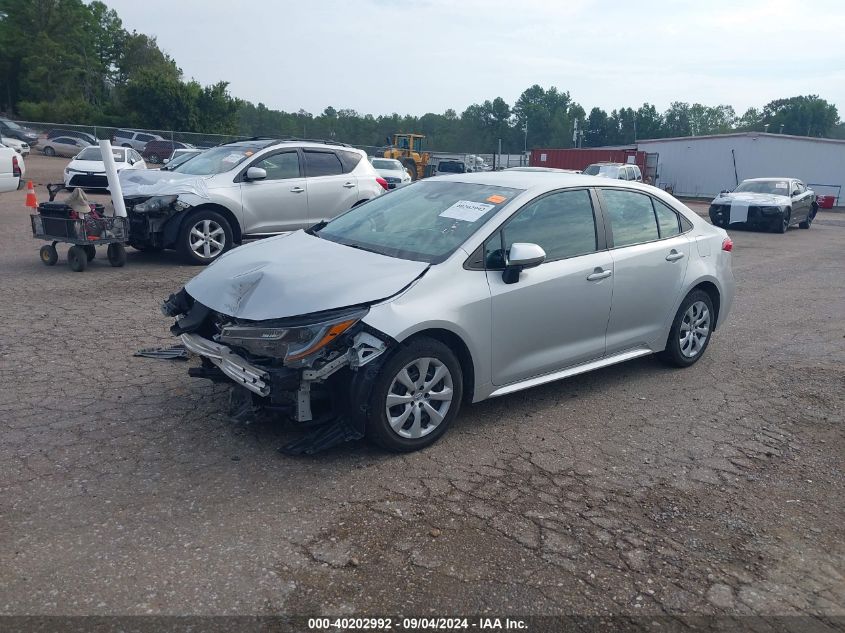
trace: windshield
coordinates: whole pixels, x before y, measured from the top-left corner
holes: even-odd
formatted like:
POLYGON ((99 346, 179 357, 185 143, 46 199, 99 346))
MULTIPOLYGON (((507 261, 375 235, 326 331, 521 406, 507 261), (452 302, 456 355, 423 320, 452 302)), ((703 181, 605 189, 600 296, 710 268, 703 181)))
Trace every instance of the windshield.
POLYGON ((618 174, 619 168, 618 166, 593 164, 588 166, 583 173, 587 175, 598 175, 616 178, 618 174))
POLYGON ((187 161, 179 165, 171 171, 199 176, 212 175, 227 172, 234 168, 261 149, 261 147, 250 145, 227 145, 209 149, 196 156, 194 160, 187 161))
POLYGON ((403 170, 403 166, 399 162, 395 160, 383 159, 373 159, 372 162, 373 167, 377 169, 392 170, 403 170))
MULTIPOLYGON (((83 149, 76 157, 76 160, 91 161, 98 161, 102 162, 102 155, 99 147, 91 147, 83 149)), ((125 162, 125 150, 116 148, 111 150, 115 161, 118 162, 125 162)))
POLYGON ((176 154, 167 164, 163 169, 170 171, 188 161, 194 158, 199 155, 199 152, 178 152, 178 149, 176 154))
POLYGON ((744 181, 733 191, 736 193, 746 192, 747 193, 755 193, 779 195, 789 195, 788 182, 785 180, 762 180, 758 181, 744 181))
POLYGON ((505 204, 519 194, 522 190, 474 183, 423 181, 388 193, 356 207, 328 223, 318 234, 325 239, 394 257, 431 263, 439 263, 447 258, 505 204))

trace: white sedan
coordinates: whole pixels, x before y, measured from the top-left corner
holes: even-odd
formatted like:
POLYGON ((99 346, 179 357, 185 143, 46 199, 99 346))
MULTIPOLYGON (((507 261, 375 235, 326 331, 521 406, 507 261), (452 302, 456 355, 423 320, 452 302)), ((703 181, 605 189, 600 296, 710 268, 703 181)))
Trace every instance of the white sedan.
POLYGON ((372 165, 378 173, 388 184, 388 189, 393 189, 401 187, 411 183, 412 179, 402 163, 398 160, 385 158, 371 157, 370 161, 372 165))
POLYGON ((13 149, 21 156, 28 156, 30 152, 30 145, 26 142, 13 138, 4 136, 0 138, 0 144, 13 149))
MULTIPOLYGON (((108 182, 100 148, 93 146, 84 149, 77 155, 73 159, 64 170, 64 183, 67 188, 78 187, 85 189, 108 189, 108 182)), ((147 169, 147 166, 140 154, 135 149, 118 147, 111 149, 118 172, 127 169, 147 169)))

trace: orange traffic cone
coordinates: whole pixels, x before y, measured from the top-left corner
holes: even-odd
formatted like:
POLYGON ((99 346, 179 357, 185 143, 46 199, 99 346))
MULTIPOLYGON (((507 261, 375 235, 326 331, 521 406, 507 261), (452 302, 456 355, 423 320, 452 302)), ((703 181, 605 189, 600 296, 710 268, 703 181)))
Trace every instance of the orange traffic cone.
POLYGON ((27 192, 25 206, 30 208, 37 209, 38 204, 33 183, 30 179, 27 186, 27 192))

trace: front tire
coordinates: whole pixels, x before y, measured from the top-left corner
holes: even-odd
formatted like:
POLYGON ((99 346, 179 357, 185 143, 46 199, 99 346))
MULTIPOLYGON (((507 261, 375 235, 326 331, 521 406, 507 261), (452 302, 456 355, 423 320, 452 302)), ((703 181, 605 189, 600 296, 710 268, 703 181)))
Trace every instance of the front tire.
POLYGON ((196 265, 207 265, 214 261, 232 247, 233 239, 232 230, 227 220, 220 213, 209 210, 198 210, 189 216, 185 221, 180 232, 178 249, 183 258, 189 263, 196 265))
POLYGON ((776 230, 778 233, 785 234, 789 228, 791 217, 791 211, 787 209, 786 211, 782 213, 779 224, 776 225, 776 230))
POLYGON ((658 355, 665 363, 678 367, 687 367, 698 361, 703 355, 710 341, 715 320, 715 313, 710 295, 701 290, 692 290, 681 304, 675 316, 665 350, 658 355))
POLYGON ((419 450, 432 444, 444 434, 458 413, 461 405, 463 380, 461 366, 453 351, 440 341, 426 337, 421 337, 401 346, 382 367, 375 381, 368 404, 367 437, 385 449, 398 452, 409 452, 419 450))
POLYGON ((47 146, 49 147, 45 147, 43 151, 44 155, 50 157, 54 157, 56 154, 55 150, 51 147, 47 146))

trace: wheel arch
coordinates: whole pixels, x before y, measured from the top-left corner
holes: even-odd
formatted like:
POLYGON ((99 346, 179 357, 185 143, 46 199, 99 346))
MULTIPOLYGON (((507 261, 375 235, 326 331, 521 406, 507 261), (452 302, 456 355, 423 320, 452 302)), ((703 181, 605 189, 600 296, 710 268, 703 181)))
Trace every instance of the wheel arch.
POLYGON ((426 337, 435 339, 447 346, 455 353, 461 366, 463 387, 463 401, 470 404, 473 400, 475 387, 475 364, 468 347, 460 335, 454 332, 443 328, 431 327, 417 331, 401 342, 405 344, 416 339, 426 337))
POLYGON ((719 317, 721 305, 721 294, 719 289, 716 284, 709 280, 704 280, 699 282, 691 288, 685 297, 691 292, 698 290, 704 291, 710 298, 715 312, 713 326, 714 332, 717 328, 719 323, 719 317))
POLYGON ((235 215, 231 210, 222 205, 214 203, 205 203, 185 210, 181 215, 181 219, 176 223, 173 231, 168 233, 168 243, 175 243, 178 236, 188 218, 198 211, 207 210, 216 212, 222 215, 228 222, 232 231, 234 243, 238 244, 242 242, 242 232, 240 224, 235 215))

